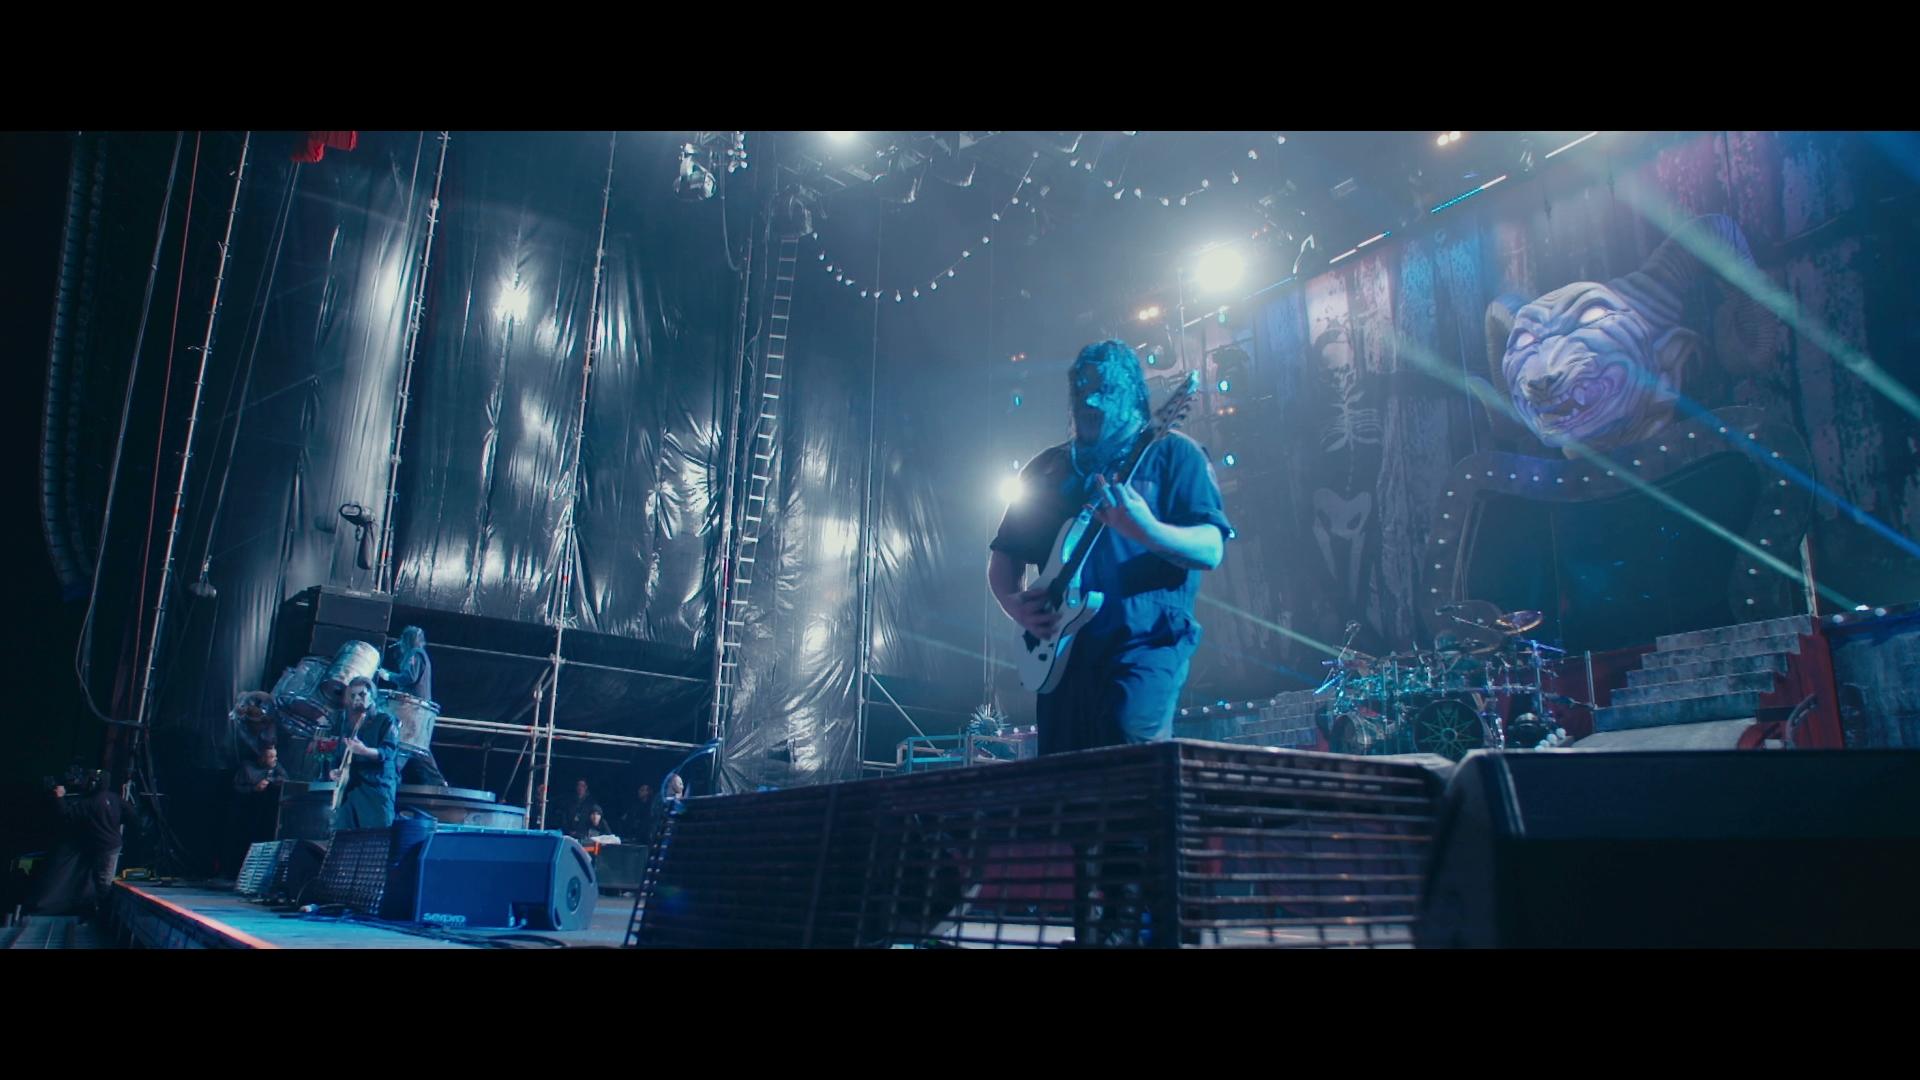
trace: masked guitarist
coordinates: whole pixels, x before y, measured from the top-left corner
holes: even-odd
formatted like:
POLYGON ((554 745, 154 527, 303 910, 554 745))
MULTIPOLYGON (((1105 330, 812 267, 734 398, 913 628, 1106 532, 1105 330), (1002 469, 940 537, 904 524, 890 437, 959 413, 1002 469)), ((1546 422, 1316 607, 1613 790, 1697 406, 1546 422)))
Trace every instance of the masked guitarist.
POLYGON ((389 827, 394 822, 400 752, 397 729, 393 716, 372 709, 374 688, 371 680, 361 676, 347 685, 344 714, 337 720, 344 766, 331 777, 339 781, 333 820, 333 830, 389 827))
POLYGON ((991 546, 988 586, 1002 608, 1031 638, 1048 638, 1060 624, 1060 613, 1046 587, 1026 587, 1026 564, 1046 568, 1063 527, 1089 505, 1101 529, 1082 565, 1080 587, 1105 594, 1101 608, 1078 629, 1056 686, 1038 695, 1039 751, 1044 754, 1169 739, 1178 696, 1201 631, 1192 614, 1201 572, 1219 566, 1232 531, 1206 451, 1186 435, 1172 431, 1146 445, 1127 483, 1122 475, 1138 444, 1157 432, 1141 366, 1133 350, 1120 340, 1107 340, 1084 347, 1068 372, 1073 439, 1039 453, 1021 473, 1022 495, 1009 506, 991 546))

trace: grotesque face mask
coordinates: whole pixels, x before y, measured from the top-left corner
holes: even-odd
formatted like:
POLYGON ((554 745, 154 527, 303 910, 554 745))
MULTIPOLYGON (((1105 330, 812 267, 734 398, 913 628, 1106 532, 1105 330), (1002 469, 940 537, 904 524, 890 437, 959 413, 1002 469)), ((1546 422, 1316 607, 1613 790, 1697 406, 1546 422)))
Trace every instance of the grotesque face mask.
POLYGON ((370 708, 372 697, 371 692, 365 684, 358 684, 349 689, 347 696, 347 704, 350 711, 359 712, 370 708))
POLYGON ((1070 373, 1070 395, 1075 441, 1083 447, 1093 447, 1123 439, 1138 430, 1143 404, 1124 379, 1111 378, 1108 364, 1085 362, 1076 364, 1070 373))
POLYGON ((1107 427, 1107 419, 1117 395, 1106 385, 1104 373, 1097 364, 1077 365, 1071 375, 1073 425, 1076 441, 1087 446, 1097 444, 1107 427))

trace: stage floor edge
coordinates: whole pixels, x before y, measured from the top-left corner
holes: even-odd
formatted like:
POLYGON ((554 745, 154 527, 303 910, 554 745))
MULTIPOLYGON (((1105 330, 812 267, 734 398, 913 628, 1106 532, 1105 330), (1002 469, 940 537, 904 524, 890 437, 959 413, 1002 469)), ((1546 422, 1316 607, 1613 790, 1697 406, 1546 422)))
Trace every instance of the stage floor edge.
POLYGON ((360 950, 488 948, 492 943, 516 947, 618 948, 623 942, 634 903, 631 896, 601 895, 590 928, 582 931, 462 930, 457 941, 424 929, 419 933, 361 922, 304 918, 240 896, 231 887, 205 883, 164 885, 115 881, 111 917, 114 940, 122 946, 168 949, 356 949, 360 950))

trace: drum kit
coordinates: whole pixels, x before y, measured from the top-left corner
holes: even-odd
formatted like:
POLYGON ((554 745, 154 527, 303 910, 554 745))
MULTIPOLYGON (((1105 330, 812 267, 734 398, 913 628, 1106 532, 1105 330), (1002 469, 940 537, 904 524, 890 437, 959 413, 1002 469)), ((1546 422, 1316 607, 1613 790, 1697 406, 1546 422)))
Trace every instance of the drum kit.
MULTIPOLYGON (((344 702, 346 685, 359 678, 373 679, 380 669, 380 651, 374 646, 361 640, 345 642, 331 661, 321 656, 308 656, 285 670, 272 692, 282 725, 295 737, 311 738, 334 710, 344 702)), ((427 755, 441 706, 404 692, 380 688, 375 694, 374 709, 394 716, 402 750, 411 754, 427 755)))
MULTIPOLYGON (((1538 749, 1563 744, 1567 738, 1545 706, 1549 700, 1578 704, 1546 690, 1547 679, 1556 677, 1565 651, 1525 636, 1544 621, 1540 611, 1503 611, 1486 601, 1470 600, 1441 606, 1435 613, 1445 625, 1430 648, 1375 657, 1344 647, 1336 659, 1324 662, 1332 671, 1316 693, 1331 698, 1328 738, 1333 751, 1354 754, 1433 753, 1455 760, 1478 748, 1538 749), (1505 723, 1503 708, 1530 701, 1532 707, 1505 723)), ((1357 627, 1349 626, 1349 643, 1357 627)))

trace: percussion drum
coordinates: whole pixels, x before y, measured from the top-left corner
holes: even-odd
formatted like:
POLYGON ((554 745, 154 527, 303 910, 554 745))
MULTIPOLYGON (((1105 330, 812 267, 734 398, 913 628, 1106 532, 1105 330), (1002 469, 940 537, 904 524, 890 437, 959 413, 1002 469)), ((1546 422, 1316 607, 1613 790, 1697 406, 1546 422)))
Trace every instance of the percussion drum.
POLYGON ((275 685, 273 697, 283 722, 299 735, 311 736, 313 726, 325 718, 329 710, 321 689, 330 665, 324 657, 308 656, 286 670, 275 685))
POLYGON ((389 713, 395 718, 401 750, 413 754, 424 755, 430 752, 433 729, 440 712, 438 704, 407 693, 390 690, 377 692, 375 709, 389 713))
POLYGON ((320 691, 327 703, 336 706, 342 703, 347 685, 357 678, 373 679, 380 669, 380 652, 372 645, 362 641, 349 641, 342 645, 320 686, 320 691))
POLYGON ((1470 698, 1464 695, 1451 695, 1426 703, 1413 717, 1413 742, 1419 752, 1436 754, 1458 762, 1468 751, 1484 746, 1486 742, 1482 719, 1470 698))

